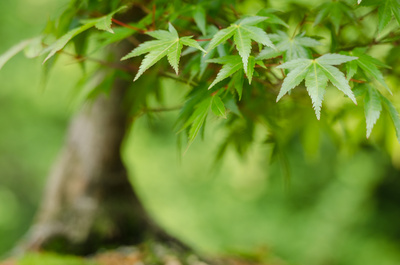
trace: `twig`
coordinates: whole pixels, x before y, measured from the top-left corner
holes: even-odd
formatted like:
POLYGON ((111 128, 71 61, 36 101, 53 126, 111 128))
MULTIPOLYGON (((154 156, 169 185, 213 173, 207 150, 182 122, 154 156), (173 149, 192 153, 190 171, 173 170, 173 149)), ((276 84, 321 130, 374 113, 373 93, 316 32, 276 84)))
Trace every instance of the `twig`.
POLYGON ((112 20, 114 23, 126 28, 132 29, 137 31, 141 33, 145 33, 147 30, 145 30, 138 28, 134 26, 129 25, 125 23, 115 19, 116 18, 112 18, 112 20))
POLYGON ((155 19, 156 6, 154 3, 153 5, 152 16, 152 20, 153 30, 157 29, 156 28, 155 21, 155 19))
POLYGON ((350 79, 350 81, 357 83, 366 83, 366 81, 354 79, 350 79))

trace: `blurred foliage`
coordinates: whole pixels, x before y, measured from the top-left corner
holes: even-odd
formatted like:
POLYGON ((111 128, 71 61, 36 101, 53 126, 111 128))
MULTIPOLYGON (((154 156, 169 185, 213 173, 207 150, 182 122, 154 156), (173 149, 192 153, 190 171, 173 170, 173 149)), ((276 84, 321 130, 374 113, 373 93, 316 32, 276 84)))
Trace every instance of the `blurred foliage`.
MULTIPOLYGON (((209 116, 207 126, 202 133, 205 139, 197 139, 188 150, 180 147, 185 141, 175 135, 173 125, 180 114, 176 112, 162 113, 143 111, 137 119, 124 147, 124 158, 130 173, 133 185, 154 217, 172 233, 200 251, 207 253, 240 255, 267 262, 277 256, 289 264, 370 264, 397 265, 400 261, 400 191, 400 148, 387 113, 379 120, 370 140, 365 140, 365 121, 361 119, 364 110, 349 105, 341 106, 337 91, 327 90, 325 107, 335 115, 330 121, 317 121, 308 101, 297 98, 299 106, 293 108, 291 99, 283 103, 295 112, 281 127, 292 126, 291 132, 279 131, 284 142, 271 136, 269 128, 260 124, 248 126, 249 120, 228 119, 222 122, 220 118, 209 116), (337 140, 337 134, 344 138, 343 142, 337 140), (224 158, 217 155, 225 152, 224 158)), ((0 114, 0 254, 9 250, 28 228, 44 188, 45 177, 61 146, 68 119, 78 103, 73 87, 80 75, 78 64, 68 65, 72 58, 60 57, 59 67, 54 68, 45 90, 41 90, 39 61, 27 61, 18 56, 0 71, 0 99, 2 110, 0 114)), ((34 0, 4 1, 0 1, 0 54, 23 38, 34 36, 41 28, 47 16, 56 16, 65 1, 34 0)), ((169 106, 178 106, 189 92, 188 86, 167 78, 150 78, 139 84, 151 87, 146 104, 147 109, 169 106), (149 84, 156 84, 157 93, 149 84)), ((270 4, 277 9, 297 11, 287 22, 291 34, 301 16, 311 6, 318 6, 320 1, 277 1, 270 4)), ((369 52, 392 66, 395 76, 399 71, 399 59, 389 55, 398 51, 398 47, 380 47, 369 52)), ((263 1, 244 1, 240 6, 243 13, 256 14, 263 5, 263 1)), ((58 258, 54 256, 42 257, 28 256, 26 263, 56 264, 58 258)), ((333 32, 315 29, 313 24, 307 24, 304 29, 324 36, 320 41, 327 45, 333 32)), ((348 26, 343 33, 350 39, 365 38, 357 31, 348 26)), ((332 25, 332 31, 338 30, 337 21, 333 16, 320 22, 332 25)), ((260 105, 269 110, 262 98, 246 110, 250 113, 260 105)), ((398 85, 398 77, 388 77, 392 88, 398 85)), ((380 18, 374 16, 366 24, 372 28, 380 18)), ((235 113, 234 104, 228 100, 224 103, 235 113)), ((147 90, 143 89, 140 93, 139 97, 147 97, 147 90)), ((317 10, 327 10, 324 5, 317 10)), ((330 52, 322 49, 317 52, 330 52)), ((138 110, 132 110, 138 116, 138 110)))
MULTIPOLYGON (((17 56, 17 58, 4 67, 0 73, 0 102, 1 106, 0 119, 0 235, 0 254, 9 250, 24 233, 31 222, 40 198, 46 176, 62 142, 71 108, 68 106, 66 88, 72 84, 57 89, 57 84, 73 80, 72 73, 77 74, 76 69, 68 68, 54 71, 54 75, 49 82, 49 88, 45 92, 40 86, 41 67, 39 61, 28 61, 17 56)), ((43 24, 51 13, 59 12, 63 1, 56 3, 48 1, 15 1, 7 0, 0 2, 0 53, 2 53, 22 38, 33 36, 43 28, 43 24), (46 4, 46 9, 43 8, 42 4, 46 4)))
MULTIPOLYGON (((212 122, 206 130, 204 140, 193 143, 183 156, 176 148, 177 139, 171 126, 177 114, 150 115, 137 121, 124 150, 126 164, 130 170, 133 184, 138 190, 154 217, 174 234, 206 253, 229 253, 269 261, 277 256, 291 264, 397 264, 400 260, 400 228, 397 221, 400 217, 400 211, 397 206, 400 201, 398 190, 400 186, 400 170, 393 168, 389 157, 384 151, 368 146, 356 152, 348 153, 341 151, 327 134, 322 131, 317 123, 315 129, 320 130, 321 146, 308 155, 301 143, 302 134, 294 137, 285 150, 286 164, 271 159, 273 144, 264 143, 265 128, 257 127, 254 142, 244 156, 240 156, 233 148, 228 148, 226 156, 216 168, 213 159, 219 147, 214 144, 222 142, 226 134, 226 129, 212 122)), ((179 96, 169 96, 180 84, 163 78, 165 101, 173 106, 179 96)))
POLYGON ((19 260, 18 260, 17 264, 20 265, 32 265, 36 264, 49 265, 62 265, 66 264, 71 265, 97 265, 98 263, 89 260, 85 260, 82 258, 71 256, 59 255, 51 253, 29 253, 19 260))

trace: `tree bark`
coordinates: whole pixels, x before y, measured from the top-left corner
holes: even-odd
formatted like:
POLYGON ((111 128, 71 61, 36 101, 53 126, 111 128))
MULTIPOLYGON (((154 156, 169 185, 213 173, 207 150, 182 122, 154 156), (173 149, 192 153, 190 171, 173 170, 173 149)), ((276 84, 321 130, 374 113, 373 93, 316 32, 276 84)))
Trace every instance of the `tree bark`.
MULTIPOLYGON (((175 240, 152 222, 137 197, 127 176, 127 172, 121 160, 120 148, 129 125, 128 112, 124 107, 124 101, 127 89, 131 85, 131 81, 116 77, 109 95, 100 95, 92 102, 85 105, 79 113, 72 119, 69 128, 64 146, 50 174, 41 205, 35 221, 22 242, 16 249, 21 251, 49 248, 56 251, 80 254, 93 253, 99 246, 129 244, 140 242, 147 235, 154 236, 163 240, 175 240)), ((113 50, 120 59, 120 54, 126 52, 126 48, 122 45, 113 50)))
POLYGON ((132 188, 120 156, 120 149, 127 127, 126 111, 121 108, 125 89, 127 82, 117 78, 109 96, 101 95, 92 103, 84 107, 73 119, 70 125, 66 141, 58 160, 51 171, 41 206, 38 213, 36 221, 31 228, 23 245, 24 249, 37 249, 51 246, 57 239, 68 242, 70 246, 75 245, 84 252, 90 251, 85 245, 89 243, 95 247, 95 242, 109 243, 117 239, 119 243, 129 243, 140 240, 143 236, 144 231, 148 231, 151 225, 149 219, 132 188))

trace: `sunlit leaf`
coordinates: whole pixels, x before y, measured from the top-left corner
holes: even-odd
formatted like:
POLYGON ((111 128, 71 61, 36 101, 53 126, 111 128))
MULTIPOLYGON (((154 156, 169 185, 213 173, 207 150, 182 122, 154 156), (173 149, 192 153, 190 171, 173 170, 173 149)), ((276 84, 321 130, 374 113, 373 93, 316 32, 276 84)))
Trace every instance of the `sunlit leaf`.
POLYGON ((212 112, 217 116, 223 117, 226 118, 226 110, 224 104, 219 96, 213 96, 211 107, 212 112))
POLYGON ((368 139, 370 135, 374 126, 379 118, 382 110, 381 98, 378 92, 373 88, 369 86, 368 85, 366 95, 364 99, 364 103, 366 122, 366 126, 367 132, 366 131, 366 136, 368 139))
POLYGON ((233 56, 227 56, 220 58, 216 59, 208 60, 208 62, 217 63, 222 63, 223 65, 221 69, 217 75, 216 79, 212 82, 208 88, 209 89, 211 89, 214 85, 223 80, 227 78, 239 70, 243 68, 243 65, 240 57, 232 55, 233 56))
POLYGON ((182 49, 183 45, 189 46, 204 51, 204 50, 196 41, 191 39, 191 37, 185 37, 179 38, 178 34, 176 30, 170 22, 169 27, 169 31, 160 30, 149 32, 147 34, 158 39, 159 40, 154 40, 145 42, 141 44, 136 48, 122 58, 121 60, 124 60, 147 53, 148 53, 143 60, 140 65, 139 70, 134 79, 135 82, 143 73, 160 60, 167 55, 168 61, 177 74, 179 70, 179 63, 182 49))
POLYGON ((269 35, 272 41, 276 44, 276 48, 280 51, 284 53, 284 57, 285 61, 289 61, 300 58, 311 58, 311 52, 309 48, 314 47, 321 45, 320 42, 312 38, 301 35, 303 34, 297 35, 293 38, 281 31, 278 31, 278 33, 269 35))
POLYGON ((326 89, 328 83, 328 79, 327 77, 323 72, 321 68, 318 64, 314 62, 310 67, 310 68, 305 78, 305 84, 309 95, 310 95, 316 115, 318 120, 320 119, 320 113, 323 99, 326 89))
POLYGON ((99 18, 87 20, 83 21, 83 25, 77 28, 71 30, 64 35, 46 49, 42 53, 49 52, 43 63, 53 56, 59 51, 65 47, 70 40, 79 34, 95 26, 99 29, 108 31, 112 32, 111 26, 111 19, 114 14, 126 8, 124 6, 107 15, 99 18))
POLYGON ((221 30, 214 35, 207 48, 207 53, 213 49, 233 36, 236 47, 242 59, 243 64, 243 68, 247 75, 247 69, 248 59, 250 55, 251 51, 251 41, 253 40, 268 47, 275 48, 273 44, 266 33, 260 28, 253 26, 267 19, 266 17, 253 16, 255 17, 250 17, 237 21, 238 24, 233 24, 229 27, 221 30))
POLYGON ((343 73, 332 65, 336 65, 357 59, 357 57, 348 56, 337 54, 326 54, 314 60, 308 59, 298 59, 284 63, 277 68, 290 69, 289 73, 284 80, 280 91, 277 98, 278 102, 284 95, 297 86, 305 79, 305 84, 308 92, 312 100, 316 115, 319 120, 320 116, 320 112, 323 98, 327 85, 328 80, 336 87, 344 93, 355 103, 357 103, 355 97, 343 73))
POLYGON ((32 41, 32 39, 28 39, 30 40, 25 40, 20 42, 9 49, 4 53, 0 56, 0 69, 13 57, 27 47, 32 41))
POLYGON ((397 138, 400 143, 400 117, 398 112, 392 103, 385 97, 381 95, 382 102, 384 103, 385 108, 388 112, 392 120, 393 124, 395 128, 397 138))

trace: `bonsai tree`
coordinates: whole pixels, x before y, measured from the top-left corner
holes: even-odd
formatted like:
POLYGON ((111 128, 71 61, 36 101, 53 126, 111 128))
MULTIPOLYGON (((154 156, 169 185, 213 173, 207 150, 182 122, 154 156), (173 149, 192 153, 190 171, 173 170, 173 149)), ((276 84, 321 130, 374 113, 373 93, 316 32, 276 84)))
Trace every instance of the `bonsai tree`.
POLYGON ((217 164, 230 145, 243 155, 252 143, 255 130, 259 125, 267 128, 265 143, 273 146, 272 156, 284 165, 286 148, 301 135, 312 135, 302 142, 306 151, 320 143, 313 133, 316 120, 336 144, 345 149, 351 134, 353 148, 362 148, 372 142, 392 152, 394 132, 400 142, 400 119, 395 106, 398 92, 395 88, 399 80, 399 44, 400 4, 394 0, 371 0, 325 1, 318 7, 302 1, 293 1, 278 7, 272 2, 259 6, 250 1, 183 1, 71 0, 69 5, 59 17, 49 21, 41 35, 21 42, 4 53, 0 58, 0 68, 16 54, 23 51, 28 58, 43 57, 43 72, 47 72, 56 64, 59 56, 68 56, 76 59, 85 70, 88 60, 98 65, 85 72, 85 78, 89 91, 84 92, 88 103, 72 118, 64 145, 49 177, 46 191, 35 222, 21 245, 22 249, 54 248, 60 241, 66 243, 70 252, 87 253, 94 252, 99 245, 114 243, 138 243, 146 236, 152 236, 162 241, 177 241, 151 220, 128 180, 126 170, 120 155, 121 144, 137 116, 158 111, 180 110, 175 129, 186 138, 182 148, 186 151, 204 130, 207 122, 219 123, 227 128, 227 134, 216 156, 217 164), (173 79, 188 85, 188 91, 180 106, 164 106, 161 99, 157 107, 148 98, 160 95, 160 77, 173 79), (363 125, 363 132, 354 127, 354 120, 363 125), (375 52, 384 46, 385 51, 375 52), (373 130, 379 119, 378 129, 373 130))

